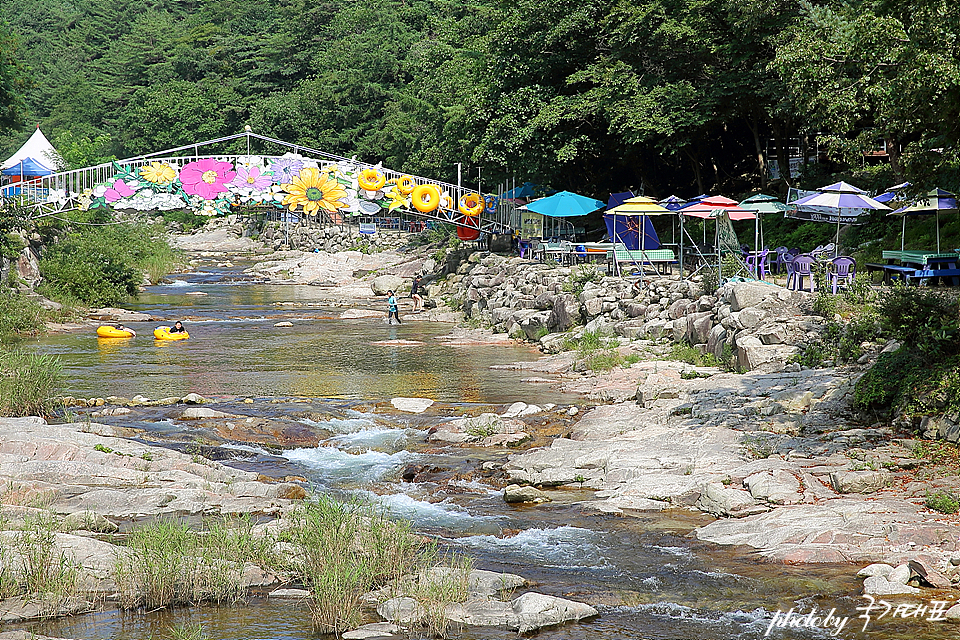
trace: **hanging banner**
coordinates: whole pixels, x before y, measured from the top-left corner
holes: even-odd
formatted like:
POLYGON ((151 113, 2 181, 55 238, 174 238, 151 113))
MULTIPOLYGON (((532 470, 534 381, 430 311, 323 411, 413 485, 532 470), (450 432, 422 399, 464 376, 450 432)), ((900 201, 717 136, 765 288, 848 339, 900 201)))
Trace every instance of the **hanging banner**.
POLYGON ((359 234, 372 235, 376 234, 377 229, 377 225, 374 223, 359 223, 359 234))
POLYGON ((532 211, 523 211, 521 221, 522 237, 527 239, 536 238, 541 238, 543 235, 543 215, 532 211))

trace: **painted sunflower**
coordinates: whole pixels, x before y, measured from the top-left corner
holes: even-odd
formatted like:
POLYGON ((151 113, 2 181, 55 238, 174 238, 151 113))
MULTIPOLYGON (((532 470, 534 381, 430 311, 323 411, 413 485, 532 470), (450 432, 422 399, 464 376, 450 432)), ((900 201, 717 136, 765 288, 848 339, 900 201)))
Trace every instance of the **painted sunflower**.
POLYGON ((347 198, 347 193, 345 187, 327 173, 313 167, 308 167, 301 170, 298 176, 294 178, 291 183, 282 185, 288 193, 282 200, 282 205, 288 206, 291 211, 295 211, 298 206, 302 207, 304 212, 309 215, 316 215, 320 208, 332 213, 345 206, 343 200, 347 198))
POLYGON ((170 164, 153 161, 148 165, 141 167, 139 173, 147 181, 156 184, 166 184, 174 181, 177 176, 177 172, 170 164))

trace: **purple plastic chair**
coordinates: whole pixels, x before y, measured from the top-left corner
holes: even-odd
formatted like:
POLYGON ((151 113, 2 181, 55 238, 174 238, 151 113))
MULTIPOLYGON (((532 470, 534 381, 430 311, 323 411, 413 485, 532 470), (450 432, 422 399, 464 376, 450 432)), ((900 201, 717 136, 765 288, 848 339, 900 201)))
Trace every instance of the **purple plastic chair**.
POLYGON ((832 286, 833 295, 837 293, 840 286, 847 286, 854 280, 856 269, 855 260, 848 256, 840 256, 833 259, 830 264, 829 278, 832 286))
POLYGON ((812 272, 812 266, 815 262, 814 258, 807 254, 801 254, 793 259, 788 265, 788 288, 792 290, 804 290, 803 281, 804 277, 808 277, 809 287, 809 291, 813 292, 814 283, 812 272))
POLYGON ((764 279, 768 272, 768 256, 770 252, 768 249, 764 249, 759 255, 751 253, 747 255, 745 260, 749 271, 754 274, 754 276, 760 279, 764 279))
POLYGON ((771 263, 771 271, 777 274, 781 273, 781 269, 785 269, 787 261, 786 256, 788 252, 788 248, 785 246, 780 246, 775 249, 775 256, 771 263))

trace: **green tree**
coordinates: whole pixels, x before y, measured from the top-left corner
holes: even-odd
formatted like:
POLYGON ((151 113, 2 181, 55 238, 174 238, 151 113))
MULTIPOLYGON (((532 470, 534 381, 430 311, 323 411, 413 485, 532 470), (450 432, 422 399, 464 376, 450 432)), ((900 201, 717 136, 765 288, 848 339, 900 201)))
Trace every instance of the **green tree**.
POLYGON ((0 20, 0 131, 15 128, 23 124, 27 109, 24 95, 29 86, 29 78, 26 66, 21 62, 17 41, 4 21, 0 20))

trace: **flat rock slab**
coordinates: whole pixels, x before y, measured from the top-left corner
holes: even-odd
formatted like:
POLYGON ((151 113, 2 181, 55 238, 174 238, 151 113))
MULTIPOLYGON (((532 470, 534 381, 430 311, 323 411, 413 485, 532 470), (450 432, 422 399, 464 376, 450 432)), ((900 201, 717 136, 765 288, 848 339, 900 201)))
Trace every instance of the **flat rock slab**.
POLYGON ((0 486, 18 486, 26 494, 44 495, 50 500, 49 509, 58 514, 92 512, 106 517, 123 519, 164 515, 215 515, 219 513, 273 513, 303 496, 305 491, 298 484, 259 482, 259 474, 230 468, 209 459, 196 460, 191 455, 122 438, 123 430, 95 423, 48 424, 40 418, 0 418, 0 486))
POLYGON ((789 563, 858 562, 881 560, 888 555, 902 551, 901 546, 908 542, 952 551, 960 533, 960 525, 952 522, 940 522, 932 519, 914 504, 898 499, 865 500, 838 498, 817 503, 779 507, 770 512, 741 519, 719 520, 696 530, 697 539, 728 545, 736 544, 753 546, 764 557, 789 563))
POLYGON ((368 309, 354 309, 349 309, 341 313, 340 319, 356 319, 379 318, 387 317, 385 312, 368 309))
POLYGON ((425 398, 415 398, 398 397, 391 399, 391 404, 397 409, 405 412, 418 414, 424 412, 436 402, 434 400, 425 398))
POLYGON ((387 622, 385 623, 375 623, 364 625, 354 630, 343 633, 341 636, 344 640, 364 640, 380 638, 389 638, 400 635, 402 631, 400 627, 392 623, 387 622))

